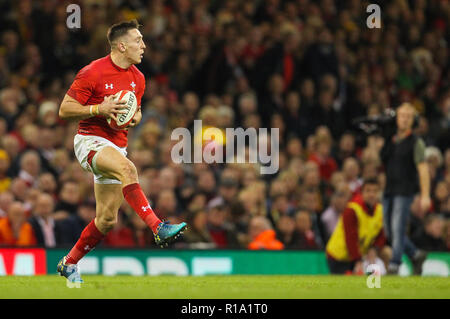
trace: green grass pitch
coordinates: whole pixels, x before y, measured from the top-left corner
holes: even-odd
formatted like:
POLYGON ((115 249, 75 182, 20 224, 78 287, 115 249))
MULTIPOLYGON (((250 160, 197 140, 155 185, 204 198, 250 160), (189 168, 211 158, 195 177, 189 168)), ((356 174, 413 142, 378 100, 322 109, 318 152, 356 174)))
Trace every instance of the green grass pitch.
POLYGON ((162 299, 239 299, 248 298, 253 299, 266 298, 270 299, 339 298, 450 298, 450 277, 381 277, 381 288, 368 288, 366 284, 367 276, 292 276, 288 275, 278 276, 241 275, 225 276, 180 277, 170 276, 145 276, 141 277, 123 276, 84 276, 84 282, 80 289, 67 287, 65 279, 56 275, 28 277, 14 276, 0 277, 0 299, 22 298, 84 298, 91 299, 96 298, 107 299, 116 298, 120 299, 131 298, 162 299))

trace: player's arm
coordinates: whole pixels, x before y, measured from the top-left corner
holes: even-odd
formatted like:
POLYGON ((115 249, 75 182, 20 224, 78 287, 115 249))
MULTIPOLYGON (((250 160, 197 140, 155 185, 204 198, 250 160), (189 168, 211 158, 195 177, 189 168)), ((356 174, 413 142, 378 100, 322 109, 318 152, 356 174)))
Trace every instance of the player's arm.
POLYGON ((95 116, 91 112, 91 106, 84 106, 76 100, 70 96, 66 94, 60 106, 59 111, 59 118, 67 120, 81 120, 89 118, 95 116))
POLYGON ((87 105, 87 106, 80 104, 77 100, 66 94, 60 106, 59 113, 60 118, 67 120, 81 120, 89 118, 95 116, 99 115, 116 120, 118 114, 127 113, 122 109, 126 109, 125 105, 126 101, 123 100, 119 101, 114 101, 114 97, 113 95, 105 97, 104 101, 100 104, 94 105, 87 105))

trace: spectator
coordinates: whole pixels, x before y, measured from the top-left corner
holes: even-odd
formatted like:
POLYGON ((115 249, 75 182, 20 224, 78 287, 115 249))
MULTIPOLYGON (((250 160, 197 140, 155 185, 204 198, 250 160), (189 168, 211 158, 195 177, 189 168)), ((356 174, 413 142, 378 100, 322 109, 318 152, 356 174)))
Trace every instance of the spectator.
POLYGON ((238 182, 233 178, 223 178, 222 176, 219 187, 219 198, 223 201, 225 205, 229 205, 237 199, 238 191, 238 182))
POLYGON ((62 235, 62 245, 71 246, 75 244, 80 236, 80 235, 83 230, 96 216, 95 203, 90 201, 84 201, 79 205, 75 214, 69 216, 65 219, 61 221, 62 235))
POLYGON ((447 218, 445 229, 444 231, 445 239, 445 240, 447 251, 450 251, 450 222, 447 218))
POLYGON ((417 233, 413 239, 418 247, 427 251, 446 251, 447 249, 446 243, 444 240, 444 236, 445 222, 443 218, 437 215, 431 215, 427 217, 423 231, 417 233))
POLYGON ((316 128, 320 126, 324 126, 330 129, 333 137, 336 138, 340 136, 345 129, 345 125, 344 121, 343 116, 334 106, 334 97, 333 93, 328 90, 319 91, 318 101, 312 113, 310 118, 313 124, 313 127, 316 128))
POLYGON ((64 183, 59 193, 58 203, 56 204, 55 211, 55 219, 64 219, 68 217, 77 213, 78 206, 80 202, 81 195, 78 185, 75 181, 70 180, 65 182, 64 183))
POLYGON ((318 211, 322 203, 322 191, 324 187, 324 183, 320 179, 319 171, 315 163, 311 162, 307 162, 303 176, 302 185, 303 188, 316 197, 312 202, 306 202, 305 205, 312 205, 311 207, 313 211, 318 211), (309 164, 314 164, 308 169, 309 164))
POLYGON ((24 207, 22 203, 16 201, 11 204, 7 213, 7 217, 0 219, 0 245, 13 246, 33 246, 37 244, 36 239, 31 224, 27 222, 26 217, 25 211, 24 207))
POLYGON ((288 198, 285 194, 275 194, 271 199, 271 203, 267 213, 267 217, 271 223, 274 228, 277 225, 280 218, 285 215, 292 215, 293 211, 293 206, 292 208, 290 204, 288 198))
POLYGON ((14 196, 11 192, 7 191, 0 193, 0 218, 5 217, 6 217, 8 211, 10 206, 14 201, 14 196))
POLYGON ((104 239, 103 243, 105 247, 124 248, 132 248, 136 246, 136 243, 134 238, 132 229, 127 226, 124 220, 124 216, 123 212, 118 212, 118 219, 117 223, 112 230, 110 230, 104 239))
POLYGON ((343 164, 346 159, 350 157, 356 157, 356 146, 355 135, 349 132, 345 132, 345 133, 341 135, 338 146, 334 153, 335 153, 333 157, 335 158, 337 163, 338 167, 342 167, 343 164))
POLYGON ((177 200, 174 192, 170 190, 162 190, 159 194, 158 198, 156 202, 155 209, 160 217, 163 218, 168 218, 166 217, 177 215, 177 200))
MULTIPOLYGON (((305 78, 301 84, 300 89, 300 98, 302 109, 302 113, 305 117, 309 118, 314 110, 315 99, 316 91, 314 81, 309 78, 305 78)), ((304 141, 305 137, 310 136, 313 132, 313 128, 309 125, 307 133, 303 136, 301 136, 304 141)))
POLYGON ((237 237, 241 247, 246 247, 250 241, 248 233, 248 226, 252 215, 246 214, 244 206, 241 201, 235 200, 230 206, 230 213, 229 218, 230 222, 235 226, 236 234, 237 232, 237 237))
POLYGON ((449 186, 445 181, 441 181, 440 183, 439 181, 435 187, 433 197, 434 201, 433 204, 434 210, 438 212, 443 211, 447 201, 450 196, 449 186))
POLYGON ((296 249, 308 250, 312 249, 316 249, 320 248, 321 242, 319 235, 314 232, 312 222, 311 215, 308 211, 300 210, 295 214, 295 229, 291 246, 296 249))
MULTIPOLYGON (((441 206, 441 210, 439 212, 445 219, 449 220, 450 218, 450 195, 445 202, 444 205, 441 206)), ((1 193, 0 195, 1 197, 1 193)))
POLYGON ((303 66, 302 68, 307 75, 313 79, 315 83, 318 83, 320 78, 327 73, 334 75, 336 78, 338 75, 338 62, 333 41, 333 35, 328 28, 322 28, 320 32, 317 35, 318 41, 307 49, 303 62, 303 66))
POLYGON ((20 153, 21 149, 18 138, 14 135, 10 133, 2 138, 3 149, 7 152, 11 161, 11 162, 10 172, 12 172, 16 173, 15 166, 17 158, 17 157, 20 153))
POLYGON ((228 211, 227 207, 222 204, 224 203, 211 203, 211 205, 208 205, 207 218, 207 226, 209 233, 215 244, 217 248, 228 248, 235 249, 240 247, 240 245, 234 225, 228 222, 227 219, 228 211))
POLYGON ((350 189, 346 183, 341 183, 331 197, 330 206, 322 213, 320 218, 325 230, 326 242, 329 239, 335 228, 341 214, 344 210, 346 208, 347 204, 351 197, 350 189))
POLYGON ((245 211, 245 214, 248 214, 248 216, 258 216, 265 215, 266 211, 265 210, 264 204, 261 200, 257 194, 250 189, 249 188, 245 188, 240 192, 238 196, 239 200, 242 204, 245 211))
POLYGON ((436 180, 441 177, 441 169, 443 161, 443 157, 441 152, 438 148, 433 146, 430 146, 425 148, 425 159, 428 165, 428 169, 430 173, 431 179, 436 180))
POLYGON ((360 172, 360 168, 359 164, 355 158, 351 157, 349 157, 344 161, 343 166, 343 171, 346 181, 348 184, 352 193, 355 194, 359 191, 362 184, 362 180, 359 176, 360 172))
POLYGON ((324 181, 328 182, 332 174, 338 169, 337 164, 333 157, 330 156, 332 143, 331 139, 325 138, 317 139, 317 151, 309 156, 309 160, 314 162, 318 164, 320 172, 320 176, 324 181))
POLYGON ((172 168, 168 167, 164 167, 160 172, 160 174, 159 178, 161 182, 161 190, 168 190, 175 191, 175 190, 177 186, 177 177, 175 172, 172 168))
POLYGON ((50 194, 56 201, 57 197, 57 193, 56 195, 57 190, 57 186, 58 186, 54 176, 50 173, 44 173, 39 176, 39 177, 37 185, 38 189, 42 192, 43 192, 50 194))
POLYGON ((294 233, 296 226, 295 220, 291 217, 287 215, 284 215, 279 218, 276 229, 277 234, 277 238, 281 241, 286 249, 295 249, 294 237, 294 233))
POLYGON ((132 227, 134 243, 134 247, 146 248, 147 247, 155 246, 154 237, 152 232, 141 218, 135 213, 131 213, 128 217, 130 221, 132 227))
POLYGON ((260 216, 256 216, 251 219, 249 227, 249 234, 252 240, 248 246, 249 249, 254 250, 264 249, 267 250, 279 250, 284 249, 283 243, 276 239, 276 233, 272 228, 268 219, 264 217, 260 216))
MULTIPOLYGON (((1 104, 0 113, 1 117, 6 119, 8 126, 8 131, 12 129, 14 123, 14 119, 18 116, 19 110, 19 106, 21 98, 21 93, 19 89, 10 87, 6 87, 1 90, 0 95, 0 100, 1 104)), ((7 31, 6 34, 10 32, 7 31)))
POLYGON ((1 193, 9 189, 11 184, 11 179, 7 174, 8 170, 10 166, 10 161, 8 153, 4 150, 0 148, 0 193, 1 193))
POLYGON ((298 139, 301 141, 304 140, 309 129, 308 116, 301 103, 300 94, 296 91, 291 91, 286 94, 285 103, 285 109, 282 110, 283 119, 286 124, 286 129, 288 133, 292 134, 293 138, 298 139))
POLYGON ((312 223, 312 229, 316 237, 317 243, 322 248, 324 241, 324 231, 322 223, 320 222, 320 218, 319 213, 323 210, 322 206, 320 198, 319 199, 320 193, 318 192, 313 192, 309 190, 305 190, 300 192, 300 201, 298 206, 299 210, 303 210, 309 212, 312 223))
POLYGON ((206 212, 202 210, 198 210, 189 214, 186 218, 188 225, 191 225, 184 234, 184 238, 185 242, 189 244, 189 247, 194 248, 214 248, 215 244, 207 228, 207 216, 206 212))
POLYGON ((207 200, 212 200, 210 199, 214 198, 216 185, 216 181, 213 173, 209 170, 205 170, 200 173, 198 177, 197 183, 197 187, 199 191, 203 193, 207 196, 207 200))
POLYGON ((206 209, 207 204, 207 200, 206 195, 202 193, 198 193, 198 194, 193 195, 190 201, 187 206, 187 208, 189 212, 193 212, 198 210, 202 210, 206 209))
MULTIPOLYGON (((279 74, 282 91, 286 91, 295 86, 296 85, 296 81, 299 77, 298 74, 300 67, 300 62, 295 53, 300 43, 300 37, 298 33, 293 31, 291 32, 288 31, 282 35, 282 43, 278 43, 264 53, 264 54, 259 60, 255 69, 258 70, 258 77, 256 85, 258 88, 258 83, 264 83, 271 74, 279 74)), ((277 108, 269 108, 269 110, 274 110, 277 108)))
POLYGON ((34 232, 36 238, 37 244, 42 247, 54 247, 61 244, 61 226, 59 222, 54 220, 53 216, 54 208, 54 199, 48 194, 40 193, 37 198, 36 203, 32 212, 32 216, 29 220, 34 232))
POLYGON ((36 186, 37 181, 41 168, 41 161, 39 156, 37 152, 31 150, 24 153, 21 158, 20 163, 20 170, 18 176, 26 182, 27 186, 32 187, 36 186))
POLYGON ((270 119, 274 113, 281 113, 284 108, 284 84, 283 77, 280 73, 271 74, 267 82, 267 90, 263 91, 264 93, 259 97, 261 108, 263 123, 264 127, 270 127, 270 119))
POLYGON ((12 180, 10 190, 13 194, 15 198, 23 203, 25 203, 27 198, 28 193, 30 189, 30 188, 24 180, 17 177, 12 180))
POLYGON ((420 195, 416 195, 414 198, 412 203, 410 207, 411 215, 410 225, 409 230, 409 234, 411 238, 415 236, 415 234, 420 233, 422 233, 424 230, 424 228, 426 216, 430 213, 420 208, 420 195))
POLYGON ((303 159, 303 147, 301 139, 297 137, 294 135, 289 138, 286 146, 286 150, 289 157, 295 159, 293 158, 303 159))
MULTIPOLYGON (((257 112, 257 99, 254 94, 254 93, 247 92, 240 95, 237 102, 238 106, 238 110, 241 118, 246 118, 248 115, 253 114, 257 112)), ((243 124, 240 118, 238 118, 236 124, 242 128, 243 124)))

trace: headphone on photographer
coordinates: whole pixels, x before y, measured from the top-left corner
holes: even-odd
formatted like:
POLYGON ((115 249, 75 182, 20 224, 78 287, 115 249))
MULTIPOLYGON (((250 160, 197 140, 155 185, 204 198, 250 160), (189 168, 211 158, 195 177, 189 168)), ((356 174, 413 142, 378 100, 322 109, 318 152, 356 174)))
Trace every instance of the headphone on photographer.
POLYGON ((414 129, 418 128, 419 124, 420 117, 418 113, 417 112, 414 116, 413 125, 412 124, 412 129, 414 129))

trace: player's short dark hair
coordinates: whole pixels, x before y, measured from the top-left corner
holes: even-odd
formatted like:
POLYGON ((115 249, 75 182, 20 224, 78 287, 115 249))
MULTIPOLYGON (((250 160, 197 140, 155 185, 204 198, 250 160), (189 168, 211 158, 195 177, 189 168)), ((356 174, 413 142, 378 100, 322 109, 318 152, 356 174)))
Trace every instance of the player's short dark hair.
POLYGON ((140 24, 139 26, 138 20, 134 19, 129 21, 124 21, 114 24, 108 29, 107 36, 108 41, 110 45, 111 46, 112 46, 114 41, 118 38, 124 35, 130 30, 135 29, 139 29, 140 24))
POLYGON ((362 186, 361 190, 362 189, 367 185, 373 185, 380 186, 380 184, 377 178, 367 178, 369 179, 365 179, 362 185, 362 186))

